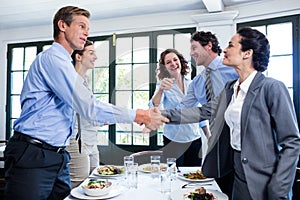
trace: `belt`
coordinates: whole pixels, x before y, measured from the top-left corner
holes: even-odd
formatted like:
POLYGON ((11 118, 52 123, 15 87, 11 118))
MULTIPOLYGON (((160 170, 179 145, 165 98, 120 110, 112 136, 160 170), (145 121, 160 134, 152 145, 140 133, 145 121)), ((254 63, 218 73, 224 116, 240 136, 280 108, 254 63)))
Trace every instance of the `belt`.
POLYGON ((27 142, 36 146, 40 147, 40 148, 52 151, 59 153, 63 153, 65 151, 65 147, 55 147, 40 140, 27 135, 16 131, 14 131, 14 134, 12 138, 16 139, 17 140, 27 142))

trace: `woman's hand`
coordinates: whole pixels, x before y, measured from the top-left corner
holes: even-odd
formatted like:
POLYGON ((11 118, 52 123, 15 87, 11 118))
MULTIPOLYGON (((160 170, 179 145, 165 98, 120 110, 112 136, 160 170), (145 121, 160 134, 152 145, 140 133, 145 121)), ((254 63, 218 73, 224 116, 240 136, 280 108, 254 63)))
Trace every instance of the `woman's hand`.
POLYGON ((173 83, 175 79, 173 78, 164 78, 161 82, 160 86, 160 90, 163 90, 161 91, 166 90, 170 90, 172 87, 173 83))

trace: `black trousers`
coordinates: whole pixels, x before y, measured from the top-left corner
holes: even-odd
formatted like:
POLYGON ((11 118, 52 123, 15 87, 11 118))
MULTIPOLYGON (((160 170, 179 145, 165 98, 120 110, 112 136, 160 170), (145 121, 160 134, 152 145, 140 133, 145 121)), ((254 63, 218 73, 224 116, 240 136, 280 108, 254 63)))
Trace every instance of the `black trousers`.
POLYGON ((68 165, 70 158, 68 151, 62 151, 58 153, 54 151, 48 150, 27 142, 19 140, 16 138, 12 137, 9 141, 4 152, 5 162, 5 174, 6 182, 5 199, 14 200, 60 200, 68 196, 71 190, 71 186, 68 165))
POLYGON ((176 159, 176 165, 179 166, 201 166, 202 162, 202 154, 201 150, 202 144, 201 138, 198 139, 191 142, 184 143, 180 143, 169 140, 167 137, 163 136, 164 148, 163 147, 164 157, 175 157, 176 159))
POLYGON ((234 171, 233 171, 228 174, 220 178, 215 178, 215 180, 222 191, 224 193, 229 197, 229 200, 233 199, 232 198, 232 194, 234 178, 234 171))

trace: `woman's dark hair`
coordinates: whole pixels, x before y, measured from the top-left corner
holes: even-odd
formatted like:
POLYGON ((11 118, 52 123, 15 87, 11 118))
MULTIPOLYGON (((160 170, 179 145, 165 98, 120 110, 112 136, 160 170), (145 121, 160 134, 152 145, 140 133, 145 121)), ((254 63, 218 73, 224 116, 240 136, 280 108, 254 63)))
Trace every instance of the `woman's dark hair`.
POLYGON ((241 37, 240 43, 242 47, 240 48, 243 52, 247 50, 252 49, 253 51, 253 64, 255 69, 262 72, 266 70, 268 66, 270 54, 270 47, 269 42, 265 35, 257 30, 249 27, 245 27, 238 30, 237 32, 241 37))
POLYGON ((192 34, 190 41, 198 41, 203 47, 207 45, 210 41, 212 44, 212 51, 218 54, 219 56, 222 52, 222 49, 220 48, 218 40, 216 36, 210 32, 198 31, 192 34))
POLYGON ((86 40, 86 42, 83 49, 81 50, 74 50, 71 56, 73 61, 73 65, 75 66, 76 62, 76 54, 83 55, 83 51, 84 52, 86 47, 89 46, 93 45, 93 42, 89 40, 86 40))
POLYGON ((188 65, 188 61, 184 58, 182 54, 180 53, 175 49, 167 49, 161 53, 160 56, 159 62, 159 66, 157 74, 158 79, 161 80, 164 78, 170 78, 170 75, 165 66, 165 62, 164 60, 166 55, 170 53, 172 53, 176 54, 180 61, 181 65, 181 72, 180 72, 183 76, 188 74, 190 70, 188 69, 190 69, 188 65))

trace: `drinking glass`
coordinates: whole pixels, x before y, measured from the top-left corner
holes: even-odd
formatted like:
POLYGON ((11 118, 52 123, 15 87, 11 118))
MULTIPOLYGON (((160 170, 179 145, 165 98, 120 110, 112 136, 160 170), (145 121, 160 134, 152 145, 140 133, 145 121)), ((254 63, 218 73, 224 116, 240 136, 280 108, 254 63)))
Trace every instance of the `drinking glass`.
POLYGON ((125 179, 127 179, 128 167, 129 164, 133 164, 134 162, 134 157, 132 156, 124 156, 124 160, 125 174, 125 179))
POLYGON ((150 157, 151 163, 151 174, 152 178, 159 178, 160 172, 160 157, 159 155, 155 155, 150 157))
POLYGON ((124 167, 125 167, 129 164, 133 164, 134 162, 134 157, 132 156, 124 156, 124 167))
POLYGON ((132 188, 137 189, 138 181, 138 163, 132 163, 127 165, 128 170, 127 175, 127 179, 129 188, 132 188))
POLYGON ((176 178, 177 174, 176 159, 177 158, 167 158, 167 164, 169 168, 170 172, 171 180, 174 180, 176 178))
POLYGON ((171 180, 170 167, 166 164, 161 164, 160 178, 161 186, 161 192, 164 193, 170 193, 171 191, 171 180))

